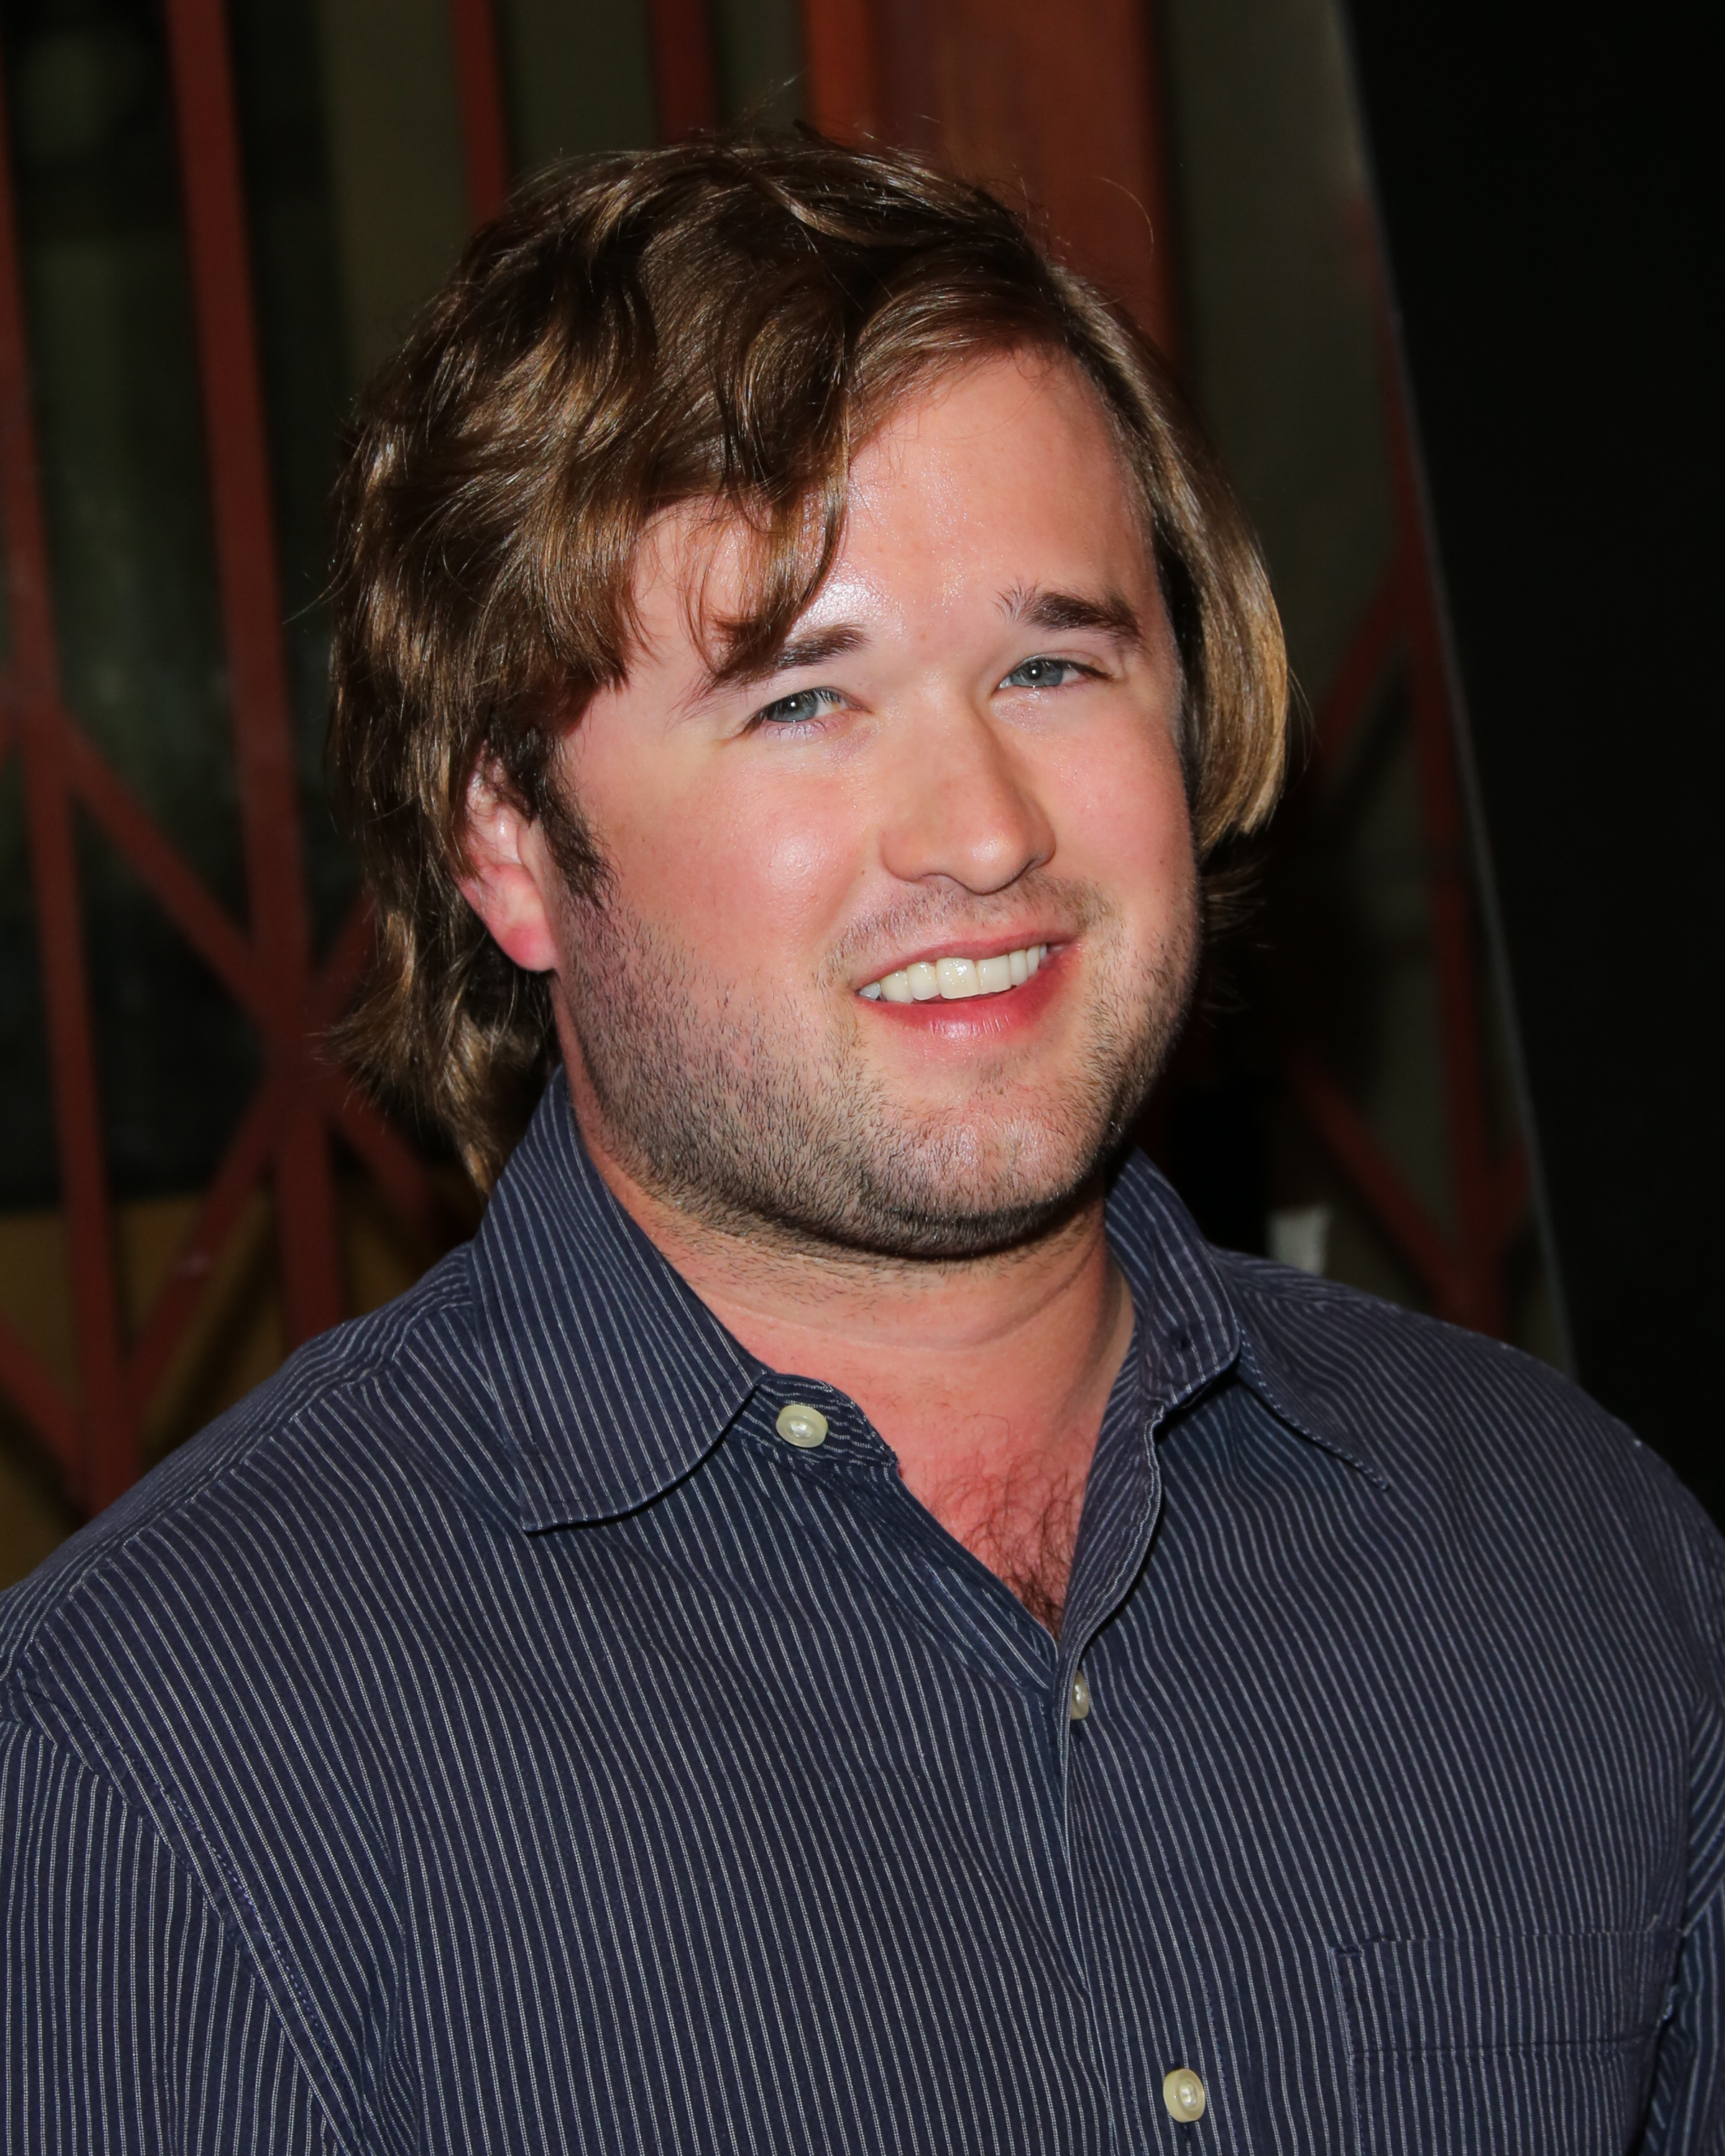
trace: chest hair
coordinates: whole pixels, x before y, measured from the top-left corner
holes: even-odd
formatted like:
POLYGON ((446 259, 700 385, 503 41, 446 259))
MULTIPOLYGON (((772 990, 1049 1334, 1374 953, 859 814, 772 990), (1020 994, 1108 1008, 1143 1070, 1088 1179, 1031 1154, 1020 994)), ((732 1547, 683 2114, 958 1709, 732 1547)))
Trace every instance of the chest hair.
POLYGON ((1082 1504, 1083 1477, 1055 1478, 1038 1475, 968 1480, 942 1490, 934 1509, 945 1527, 1001 1579, 1033 1616, 1059 1639, 1082 1504))

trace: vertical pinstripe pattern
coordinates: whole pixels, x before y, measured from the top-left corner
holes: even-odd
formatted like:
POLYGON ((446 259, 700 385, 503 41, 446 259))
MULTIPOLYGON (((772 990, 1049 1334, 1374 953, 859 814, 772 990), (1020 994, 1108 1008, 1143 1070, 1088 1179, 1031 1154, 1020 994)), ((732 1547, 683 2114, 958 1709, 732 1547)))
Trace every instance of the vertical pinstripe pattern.
POLYGON ((0 1603, 0 1845, 7 2148, 21 2150, 1137 2152, 1594 2156, 1725 2149, 1725 1569, 1720 1540, 1661 1467, 1560 1380, 1510 1353, 1301 1276, 1209 1251, 1154 1172, 1133 1163, 1113 1194, 1109 1228, 1138 1317, 1088 1488, 1061 1644, 906 1496, 888 1451, 847 1398, 752 1362, 619 1212, 583 1159, 562 1092, 552 1091, 470 1245, 386 1312, 322 1339, 0 1603), (831 1435, 805 1453, 774 1435, 788 1399, 819 1404, 831 1435), (1204 2118, 1176 2127, 1160 2093, 1173 2065, 1204 2077, 1204 2118), (1094 1704, 1076 1725, 1065 1704, 1081 1661, 1094 1704))

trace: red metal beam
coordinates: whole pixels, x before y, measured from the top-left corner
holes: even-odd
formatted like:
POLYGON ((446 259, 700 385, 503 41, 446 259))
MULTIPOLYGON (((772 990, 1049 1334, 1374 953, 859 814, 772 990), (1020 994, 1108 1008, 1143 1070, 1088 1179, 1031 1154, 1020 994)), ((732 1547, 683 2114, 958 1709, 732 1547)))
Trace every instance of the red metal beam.
MULTIPOLYGON (((372 945, 371 913, 362 901, 315 977, 311 964, 291 713, 288 701, 261 388, 251 304, 230 67, 221 0, 167 0, 221 594, 229 667, 251 923, 241 932, 61 706, 46 542, 32 427, 28 362, 0 81, 0 489, 13 649, 0 693, 0 752, 22 748, 83 1404, 78 1410, 26 1346, 0 1324, 0 1383, 59 1459, 72 1496, 90 1510, 108 1503, 136 1476, 141 1422, 252 1192, 272 1168, 289 1333, 299 1339, 339 1318, 342 1297, 326 1116, 332 1115, 398 1207, 429 1233, 447 1234, 451 1222, 431 1178, 372 1109, 334 1096, 320 1040, 351 996, 372 945), (264 1032, 269 1070, 129 1358, 122 1348, 72 829, 74 798, 81 799, 187 939, 264 1032)), ((464 136, 475 213, 496 208, 507 174, 489 0, 452 0, 465 23, 464 136)))
POLYGON ((450 0, 450 21, 470 223, 477 228, 501 209, 508 192, 511 168, 493 0, 450 0))
MULTIPOLYGON (((23 753, 26 812, 54 1101, 59 1170, 69 1239, 74 1332, 82 1385, 82 1439, 69 1464, 74 1496, 94 1510, 120 1493, 136 1474, 136 1430, 122 1382, 113 1243, 69 789, 64 765, 58 663, 48 552, 31 406, 28 360, 3 75, 0 75, 0 521, 3 521, 17 718, 23 753)), ((68 1434, 53 1403, 13 1357, 6 1371, 16 1395, 64 1456, 68 1434)))
POLYGON ((806 76, 806 102, 809 121, 819 132, 841 141, 856 141, 880 131, 880 69, 875 47, 874 13, 869 0, 803 0, 802 17, 806 76))
MULTIPOLYGON (((234 702, 234 719, 253 939, 271 996, 268 1039, 272 1058, 298 1070, 304 1063, 302 1017, 309 978, 310 952, 294 741, 281 630, 279 579, 226 19, 221 0, 167 0, 188 249, 197 321, 218 569, 234 702)), ((293 1116, 287 1125, 274 1178, 289 1337, 301 1341, 340 1319, 341 1300, 328 1149, 315 1117, 293 1116)))
POLYGON ((648 0, 658 131, 661 141, 672 142, 718 125, 718 105, 713 42, 706 0, 648 0))

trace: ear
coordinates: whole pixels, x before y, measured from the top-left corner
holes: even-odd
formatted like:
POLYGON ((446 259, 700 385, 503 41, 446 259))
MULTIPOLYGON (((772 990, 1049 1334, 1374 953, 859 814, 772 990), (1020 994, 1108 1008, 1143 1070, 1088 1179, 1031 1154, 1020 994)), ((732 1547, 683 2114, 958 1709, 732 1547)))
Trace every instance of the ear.
POLYGON ((553 927, 557 900, 557 875, 534 821, 501 786, 495 767, 481 762, 468 782, 464 840, 471 872, 458 879, 459 887, 505 954, 527 972, 554 971, 559 957, 553 927))

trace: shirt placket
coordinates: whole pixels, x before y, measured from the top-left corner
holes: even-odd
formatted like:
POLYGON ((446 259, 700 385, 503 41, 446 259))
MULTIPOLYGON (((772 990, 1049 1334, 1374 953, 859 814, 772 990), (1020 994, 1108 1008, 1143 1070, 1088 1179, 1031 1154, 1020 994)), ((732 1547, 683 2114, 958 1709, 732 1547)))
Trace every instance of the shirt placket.
POLYGON ((1122 1996, 1110 1949, 1102 1905, 1118 1899, 1118 1882, 1087 1876, 1086 1858, 1096 1840, 1080 1831, 1094 1775, 1108 1773, 1111 1710, 1106 1630, 1132 1593, 1149 1556, 1162 1502, 1156 1436, 1167 1405, 1146 1394, 1142 1372, 1123 1371, 1105 1421, 1091 1471, 1062 1630, 1060 1660, 1066 1718, 1062 1764, 1063 1835, 1074 1917, 1086 1966, 1097 2059, 1107 2086, 1117 2148, 1135 2152, 1185 2143, 1206 2107, 1205 2082, 1167 2000, 1122 1996), (1147 2056, 1165 2061, 1159 2076, 1146 2074, 1140 2061, 1147 2056))
MULTIPOLYGON (((1111 1742, 1110 1630, 1131 1621, 1160 1512, 1163 1485, 1156 1440, 1172 1409, 1166 1399, 1140 1399, 1111 1444, 1100 1445, 1091 1486, 1101 1517, 1098 1532, 1078 1550, 1063 1646, 1083 1676, 1083 1713, 1074 1720, 1066 1770, 1067 1849, 1088 1971, 1099 2057, 1105 2065, 1120 2148, 1198 2156, 1245 2148, 1230 2089, 1229 2060, 1189 1888, 1155 1814, 1155 1777, 1111 1742), (1146 1928, 1159 1929, 1158 1953, 1170 1981, 1147 1986, 1146 1928), (1107 1833, 1085 1830, 1131 1818, 1138 1845, 1127 1850, 1107 1833), (1117 1953, 1114 1943, 1128 1929, 1138 1934, 1117 1953)), ((1123 1675, 1130 1656, 1114 1661, 1123 1675)))
MULTIPOLYGON (((815 1476, 869 1519, 883 1558, 886 1589, 962 1675, 1015 1691, 1025 1701, 1041 1732, 1035 1763, 1034 1814, 1041 1821, 1041 1848, 1034 1853, 1050 1933, 1057 1941, 1067 1980, 1087 2003, 1091 1983, 1088 1948, 1076 1907, 1065 1815, 1068 1761, 1082 1681, 1078 1656, 1062 1648, 991 1571, 960 1545, 905 1488, 892 1452, 850 1397, 816 1381, 770 1373, 762 1378, 747 1415, 757 1439, 770 1430, 780 1463, 795 1473, 815 1476)), ((1112 2117, 1114 2079, 1105 2064, 1092 2020, 1090 2060, 1070 2063, 1096 2082, 1112 2117)))
MULTIPOLYGON (((1074 1853, 1070 1806, 1083 1794, 1073 1775, 1092 1718, 1107 1712, 1091 1682, 1086 1659, 1142 1566, 1153 1534, 1161 1493, 1153 1434, 1163 1407, 1145 1398, 1143 1373, 1130 1354, 1109 1404, 1086 1496, 1061 1639, 1058 1644, 993 1574, 963 1548, 903 1487, 893 1455, 850 1398, 815 1381, 772 1375, 762 1380, 750 1414, 755 1430, 771 1429, 788 1466, 850 1487, 851 1498, 871 1513, 880 1533, 914 1555, 915 1566, 896 1571, 898 1590, 912 1600, 916 1620, 942 1637, 947 1650, 994 1681, 1034 1691, 1045 1733, 1039 1801, 1055 1873, 1045 1882, 1051 1928, 1060 1937, 1070 1974, 1088 2002, 1092 2034, 1090 2069, 1105 2092, 1117 2150, 1160 2144, 1169 2117, 1147 2118, 1135 2091, 1142 2076, 1127 2070, 1099 1997, 1096 1927, 1074 1853)), ((1183 2096, 1203 2085, 1171 2034, 1158 2040, 1183 2096)))

